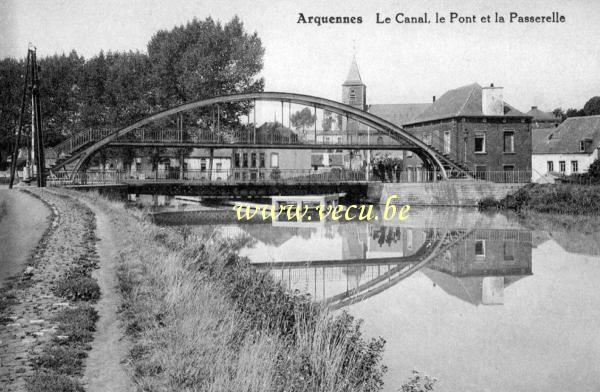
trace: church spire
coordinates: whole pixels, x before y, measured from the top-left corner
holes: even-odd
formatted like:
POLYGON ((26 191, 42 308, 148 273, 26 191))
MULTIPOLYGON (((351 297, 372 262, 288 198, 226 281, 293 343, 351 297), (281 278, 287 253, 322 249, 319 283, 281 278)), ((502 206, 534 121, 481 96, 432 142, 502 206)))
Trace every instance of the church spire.
POLYGON ((348 74, 344 83, 344 85, 363 85, 360 75, 355 55, 353 55, 352 61, 348 74))

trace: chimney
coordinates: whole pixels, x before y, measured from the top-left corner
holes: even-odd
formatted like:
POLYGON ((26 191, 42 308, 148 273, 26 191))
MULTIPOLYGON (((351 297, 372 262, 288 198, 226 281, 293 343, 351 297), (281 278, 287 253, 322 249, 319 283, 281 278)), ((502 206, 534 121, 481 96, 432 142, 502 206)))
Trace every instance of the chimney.
POLYGON ((503 88, 501 87, 494 87, 493 83, 488 87, 482 87, 482 109, 483 115, 490 116, 500 116, 504 115, 503 88))
POLYGON ((432 102, 435 103, 436 99, 436 98, 435 94, 432 99, 432 102))

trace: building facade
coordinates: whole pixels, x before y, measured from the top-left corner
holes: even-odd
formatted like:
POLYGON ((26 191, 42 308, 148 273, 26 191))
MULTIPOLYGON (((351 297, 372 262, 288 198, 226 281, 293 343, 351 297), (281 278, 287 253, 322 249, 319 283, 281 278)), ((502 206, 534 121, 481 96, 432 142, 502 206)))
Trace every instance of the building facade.
MULTIPOLYGON (((482 87, 476 83, 448 91, 403 127, 430 146, 470 171, 481 172, 531 171, 532 136, 531 127, 531 118, 504 102, 502 87, 482 87)), ((421 161, 410 153, 405 153, 405 168, 422 168, 421 161)))
POLYGON ((546 130, 536 130, 534 140, 532 159, 533 181, 540 182, 552 182, 555 177, 587 172, 591 164, 599 157, 600 141, 600 115, 583 117, 572 117, 568 118, 556 128, 550 128, 546 130))

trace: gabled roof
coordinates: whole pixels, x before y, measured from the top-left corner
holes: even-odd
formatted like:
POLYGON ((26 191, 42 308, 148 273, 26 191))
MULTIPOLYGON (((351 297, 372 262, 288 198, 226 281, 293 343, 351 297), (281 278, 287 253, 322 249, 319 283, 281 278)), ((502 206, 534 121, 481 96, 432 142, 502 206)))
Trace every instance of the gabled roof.
MULTIPOLYGON (((463 86, 446 92, 423 112, 410 122, 411 124, 456 117, 480 117, 484 116, 482 109, 482 88, 477 82, 469 85, 463 86)), ((504 116, 509 117, 525 117, 527 116, 504 101, 504 116)))
POLYGON ((546 137, 535 138, 536 133, 544 130, 538 130, 534 131, 532 141, 534 154, 563 154, 582 153, 580 149, 580 142, 586 140, 591 142, 588 147, 583 153, 591 153, 596 148, 600 147, 600 115, 595 116, 577 117, 569 117, 556 128, 550 128, 551 133, 546 137))
POLYGON ((534 106, 531 110, 526 113, 527 115, 532 116, 534 121, 546 121, 550 122, 559 121, 561 120, 555 116, 552 112, 545 112, 540 110, 536 107, 534 106))
POLYGON ((546 142, 547 142, 549 137, 557 128, 542 128, 538 129, 532 129, 532 143, 533 153, 539 153, 544 150, 546 142), (539 152, 538 149, 542 149, 539 152))
POLYGON ((345 81, 342 85, 363 85, 362 79, 361 79, 358 67, 356 60, 357 59, 353 56, 352 62, 347 76, 345 81))
POLYGON ((401 126, 411 121, 428 108, 432 104, 428 103, 417 103, 413 104, 377 104, 369 105, 367 110, 368 112, 384 119, 396 125, 401 126))

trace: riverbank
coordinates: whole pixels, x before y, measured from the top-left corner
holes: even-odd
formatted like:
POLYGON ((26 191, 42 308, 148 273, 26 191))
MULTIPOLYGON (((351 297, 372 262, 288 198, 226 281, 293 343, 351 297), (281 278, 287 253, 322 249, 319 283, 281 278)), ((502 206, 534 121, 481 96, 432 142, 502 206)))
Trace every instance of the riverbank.
POLYGON ((119 283, 124 298, 122 312, 128 335, 133 343, 130 355, 132 375, 138 385, 150 390, 173 389, 272 391, 287 390, 310 391, 372 391, 381 389, 384 369, 380 362, 383 345, 382 339, 367 340, 362 337, 358 323, 346 313, 334 316, 314 306, 307 296, 289 294, 266 273, 256 271, 235 254, 236 244, 221 238, 202 238, 169 228, 161 228, 143 220, 140 211, 125 211, 124 204, 107 201, 97 196, 87 195, 107 213, 118 236, 116 246, 120 250, 119 283))
POLYGON ((544 213, 570 214, 577 215, 600 215, 600 186, 594 185, 558 184, 530 184, 501 199, 486 198, 479 203, 479 208, 483 210, 488 210, 507 209, 519 211, 532 211, 544 213))

